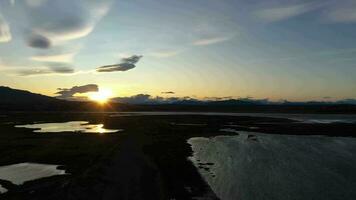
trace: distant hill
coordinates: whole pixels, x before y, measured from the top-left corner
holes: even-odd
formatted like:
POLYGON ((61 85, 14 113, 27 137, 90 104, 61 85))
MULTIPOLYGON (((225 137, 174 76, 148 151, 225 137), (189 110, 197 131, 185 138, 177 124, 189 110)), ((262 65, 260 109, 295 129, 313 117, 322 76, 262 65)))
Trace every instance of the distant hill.
POLYGON ((0 86, 0 112, 15 111, 34 111, 38 112, 59 111, 102 111, 106 110, 113 111, 124 109, 130 109, 130 106, 126 106, 122 104, 113 104, 113 107, 109 106, 102 106, 94 102, 82 101, 69 101, 43 95, 39 94, 32 93, 28 91, 9 88, 9 87, 0 86))
POLYGON ((62 101, 55 98, 39 94, 32 93, 28 91, 23 90, 13 89, 8 87, 0 86, 0 103, 3 104, 24 104, 43 103, 58 102, 62 101))
POLYGON ((39 94, 32 93, 28 91, 14 89, 7 87, 0 86, 0 112, 13 111, 34 111, 38 112, 59 111, 114 111, 188 111, 211 112, 238 112, 287 113, 328 113, 351 114, 356 114, 356 105, 349 104, 349 102, 345 102, 345 104, 334 104, 312 103, 298 103, 288 102, 280 104, 269 104, 264 100, 259 101, 237 100, 233 99, 217 101, 200 101, 193 99, 182 100, 173 102, 166 104, 161 104, 153 102, 149 102, 144 104, 137 104, 113 102, 106 105, 101 105, 94 102, 82 101, 71 101, 63 100, 39 94))
POLYGON ((63 108, 67 107, 67 103, 69 105, 66 101, 60 100, 56 98, 43 95, 39 94, 32 93, 28 91, 9 88, 9 87, 0 86, 0 111, 39 111, 56 110, 60 110, 63 108))

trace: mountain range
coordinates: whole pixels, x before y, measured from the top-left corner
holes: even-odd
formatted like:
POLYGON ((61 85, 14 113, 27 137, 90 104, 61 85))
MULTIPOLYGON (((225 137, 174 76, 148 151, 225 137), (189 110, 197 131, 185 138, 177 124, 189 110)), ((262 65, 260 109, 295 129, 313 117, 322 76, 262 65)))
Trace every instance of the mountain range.
POLYGON ((86 111, 203 111, 234 112, 282 112, 305 113, 356 113, 356 107, 354 100, 347 100, 336 102, 286 102, 274 103, 267 100, 239 99, 213 100, 181 99, 177 99, 170 101, 156 101, 150 100, 130 102, 130 101, 119 102, 120 98, 115 98, 109 103, 105 105, 101 105, 94 102, 84 101, 70 101, 33 93, 23 90, 13 89, 8 87, 0 86, 0 111, 86 111))

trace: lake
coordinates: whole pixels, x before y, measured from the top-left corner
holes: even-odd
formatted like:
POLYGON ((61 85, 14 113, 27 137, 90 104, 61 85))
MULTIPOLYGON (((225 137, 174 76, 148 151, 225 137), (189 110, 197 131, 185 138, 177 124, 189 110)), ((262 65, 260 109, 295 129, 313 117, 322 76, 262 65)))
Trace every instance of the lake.
POLYGON ((89 122, 85 121, 69 121, 71 122, 55 123, 39 123, 23 125, 17 125, 14 127, 19 128, 23 128, 34 129, 33 133, 34 132, 41 133, 65 132, 70 132, 91 133, 114 133, 122 130, 118 129, 105 129, 103 124, 89 124, 89 122))
POLYGON ((356 115, 346 114, 296 114, 274 113, 250 113, 216 112, 168 112, 170 111, 164 112, 159 112, 153 111, 155 112, 118 112, 110 113, 110 117, 118 117, 141 116, 168 116, 191 115, 215 116, 238 116, 260 117, 283 118, 295 120, 301 123, 336 123, 334 122, 343 123, 356 123, 356 115))
POLYGON ((297 200, 311 199, 318 200, 333 200, 338 199, 349 200, 356 199, 356 138, 317 136, 276 135, 253 132, 238 131, 239 135, 235 136, 220 136, 209 138, 198 137, 189 139, 188 142, 192 147, 194 153, 191 159, 194 164, 216 194, 223 200, 234 200, 238 199, 249 200, 263 199, 286 200, 292 199, 297 200))

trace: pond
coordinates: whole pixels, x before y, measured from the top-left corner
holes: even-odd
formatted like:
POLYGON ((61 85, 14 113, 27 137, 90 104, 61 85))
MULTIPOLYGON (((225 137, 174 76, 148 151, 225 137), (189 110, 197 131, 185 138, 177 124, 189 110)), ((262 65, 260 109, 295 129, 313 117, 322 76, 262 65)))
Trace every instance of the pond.
MULTIPOLYGON (((19 163, 17 164, 8 165, 4 166, 0 166, 0 180, 10 181, 12 184, 17 185, 21 185, 27 181, 30 181, 46 177, 49 177, 57 175, 64 175, 66 174, 65 170, 58 169, 59 165, 42 164, 34 163, 19 163)), ((8 191, 4 186, 0 185, 0 193, 4 193, 8 191)))
POLYGON ((17 125, 14 127, 19 128, 23 128, 34 129, 33 133, 34 132, 39 133, 46 133, 65 132, 69 132, 90 133, 114 133, 119 131, 123 131, 120 129, 106 129, 103 124, 89 124, 89 122, 85 121, 69 121, 71 122, 55 123, 41 123, 22 125, 17 125))

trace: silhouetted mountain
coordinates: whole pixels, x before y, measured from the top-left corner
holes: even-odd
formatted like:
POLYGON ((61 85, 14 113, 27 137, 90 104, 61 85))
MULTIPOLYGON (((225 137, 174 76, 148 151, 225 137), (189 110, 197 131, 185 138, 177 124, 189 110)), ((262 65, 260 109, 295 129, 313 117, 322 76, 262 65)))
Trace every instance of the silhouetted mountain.
POLYGON ((133 96, 125 97, 117 97, 110 99, 114 103, 120 103, 134 105, 171 105, 208 106, 235 106, 266 105, 275 106, 279 105, 288 106, 311 106, 340 105, 356 105, 356 99, 347 99, 335 101, 309 101, 293 102, 285 100, 286 101, 271 101, 268 99, 239 98, 235 99, 227 99, 213 98, 212 100, 206 99, 197 99, 189 97, 170 97, 152 96, 148 94, 138 94, 133 96))
POLYGON ((46 96, 44 95, 32 93, 28 91, 22 90, 12 89, 12 88, 0 86, 0 103, 3 104, 24 104, 41 103, 58 102, 62 101, 55 98, 46 96))
POLYGON ((38 112, 59 111, 118 111, 198 111, 202 112, 206 111, 213 112, 259 112, 268 113, 272 112, 279 113, 351 113, 356 114, 356 105, 346 104, 352 102, 349 100, 343 104, 333 104, 321 102, 285 102, 274 104, 266 100, 235 99, 219 100, 220 101, 209 100, 203 101, 195 99, 174 99, 172 98, 168 101, 163 101, 159 98, 151 99, 146 95, 135 96, 133 100, 129 98, 119 98, 119 100, 125 100, 128 102, 111 102, 105 105, 98 104, 94 102, 84 101, 71 101, 63 100, 39 94, 35 94, 28 91, 14 89, 0 86, 0 112, 9 111, 34 111, 38 112))
POLYGON ((114 103, 109 106, 103 106, 94 102, 84 101, 71 101, 59 99, 39 94, 32 93, 28 91, 9 88, 9 87, 0 86, 0 112, 13 111, 34 111, 38 112, 59 111, 111 111, 128 110, 132 110, 132 106, 118 103, 114 103))
POLYGON ((165 105, 163 104, 180 105, 192 105, 211 106, 223 106, 248 105, 263 105, 263 103, 261 102, 252 101, 248 101, 236 99, 220 100, 216 101, 212 100, 208 101, 202 101, 195 99, 183 99, 185 100, 180 100, 169 102, 157 102, 151 104, 160 104, 165 105))
POLYGON ((262 103, 261 102, 253 101, 248 101, 236 99, 227 99, 229 100, 212 101, 207 102, 208 105, 219 105, 223 106, 240 105, 262 105, 262 103))

